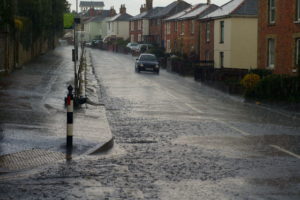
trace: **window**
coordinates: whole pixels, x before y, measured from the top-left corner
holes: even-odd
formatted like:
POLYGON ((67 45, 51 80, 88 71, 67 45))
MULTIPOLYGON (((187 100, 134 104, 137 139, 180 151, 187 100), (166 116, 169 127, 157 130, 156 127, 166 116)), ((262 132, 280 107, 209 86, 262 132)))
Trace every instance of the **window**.
POLYGON ((181 22, 181 34, 184 35, 184 30, 185 32, 184 28, 185 30, 185 26, 184 22, 181 22))
POLYGON ((296 0, 296 21, 299 22, 300 22, 300 0, 296 0))
POLYGON ((220 21, 220 43, 224 43, 224 21, 220 21))
POLYGON ((131 26, 131 31, 134 31, 134 22, 132 21, 130 22, 131 26))
POLYGON ((175 29, 174 27, 176 33, 178 30, 178 22, 175 22, 175 27, 174 25, 175 29))
POLYGON ((270 68, 274 68, 275 64, 275 40, 273 38, 269 38, 271 39, 268 39, 268 67, 270 68))
POLYGON ((167 48, 167 52, 171 52, 171 50, 170 43, 171 45, 170 40, 167 40, 167 46, 166 44, 167 48))
POLYGON ((134 41, 134 35, 132 33, 131 38, 131 43, 135 42, 134 41))
POLYGON ((300 66, 300 38, 296 38, 296 42, 295 49, 296 47, 295 52, 295 66, 298 67, 300 66))
POLYGON ((141 29, 142 24, 140 20, 138 22, 138 30, 142 30, 141 29))
POLYGON ((224 68, 224 52, 220 52, 220 67, 223 68, 224 68))
POLYGON ((141 40, 141 34, 138 34, 138 42, 141 42, 142 38, 141 40))
POLYGON ((205 54, 205 59, 206 61, 210 61, 210 51, 208 49, 205 54))
POLYGON ((170 34, 171 30, 170 29, 170 22, 167 22, 166 24, 167 28, 166 26, 167 30, 167 32, 166 30, 167 34, 170 34))
POLYGON ((210 23, 208 23, 210 22, 206 23, 206 42, 210 42, 210 23))
POLYGON ((276 13, 276 7, 275 0, 269 0, 269 6, 268 4, 269 8, 269 22, 270 24, 274 24, 275 23, 276 13))
POLYGON ((195 21, 193 19, 191 22, 191 34, 194 34, 195 28, 195 21))

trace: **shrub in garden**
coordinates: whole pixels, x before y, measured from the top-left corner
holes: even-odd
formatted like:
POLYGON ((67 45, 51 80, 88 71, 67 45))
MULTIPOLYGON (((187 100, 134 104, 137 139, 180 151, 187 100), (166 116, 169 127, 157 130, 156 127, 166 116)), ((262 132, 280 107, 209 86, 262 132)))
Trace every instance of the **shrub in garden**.
POLYGON ((277 75, 273 74, 275 75, 270 75, 262 79, 258 83, 252 90, 246 93, 246 97, 249 98, 261 100, 276 101, 277 101, 300 102, 300 81, 299 77, 295 77, 287 75, 277 75))
POLYGON ((259 75, 252 73, 245 75, 243 79, 242 79, 240 83, 241 83, 241 84, 246 90, 246 92, 248 92, 254 89, 254 88, 258 83, 260 80, 261 79, 259 75))

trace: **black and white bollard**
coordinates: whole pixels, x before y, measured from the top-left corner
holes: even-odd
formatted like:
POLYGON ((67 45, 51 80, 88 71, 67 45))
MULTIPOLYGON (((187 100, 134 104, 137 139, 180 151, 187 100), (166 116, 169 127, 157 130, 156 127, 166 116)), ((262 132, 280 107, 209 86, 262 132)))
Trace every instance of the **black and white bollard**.
POLYGON ((73 92, 73 88, 70 84, 68 88, 68 89, 67 104, 67 148, 71 148, 73 145, 73 114, 74 100, 72 90, 73 92))

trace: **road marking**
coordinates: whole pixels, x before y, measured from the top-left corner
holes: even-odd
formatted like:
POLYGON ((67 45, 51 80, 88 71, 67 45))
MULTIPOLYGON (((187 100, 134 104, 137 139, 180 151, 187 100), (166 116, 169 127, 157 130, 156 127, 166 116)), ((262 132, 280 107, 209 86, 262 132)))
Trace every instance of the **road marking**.
POLYGON ((214 119, 215 121, 219 122, 228 127, 236 131, 245 136, 249 136, 252 135, 244 131, 240 130, 240 129, 233 126, 226 122, 220 120, 214 119))
POLYGON ((285 149, 280 147, 276 145, 270 145, 270 147, 274 148, 289 155, 298 159, 300 159, 300 155, 298 155, 285 149))
POLYGON ((198 113, 203 114, 203 111, 202 111, 187 103, 184 104, 187 106, 198 113))
POLYGON ((170 97, 174 99, 178 99, 178 98, 169 92, 167 90, 166 94, 170 97))

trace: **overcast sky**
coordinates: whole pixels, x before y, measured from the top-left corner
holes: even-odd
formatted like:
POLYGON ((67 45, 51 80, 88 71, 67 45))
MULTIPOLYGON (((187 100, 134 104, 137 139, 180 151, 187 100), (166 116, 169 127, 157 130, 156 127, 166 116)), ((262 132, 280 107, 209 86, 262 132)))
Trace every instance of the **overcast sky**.
MULTIPOLYGON (((94 1, 103 1, 105 5, 105 9, 109 9, 112 6, 114 6, 118 13, 121 4, 125 4, 127 9, 127 12, 132 15, 136 15, 139 14, 139 11, 141 4, 145 4, 145 0, 91 0, 94 1)), ((154 7, 157 6, 165 6, 171 3, 176 0, 153 0, 154 7)), ((184 0, 187 2, 191 4, 204 3, 208 2, 206 1, 208 0, 184 0)), ((222 5, 231 0, 211 0, 211 2, 218 5, 222 5)), ((74 10, 76 9, 75 3, 76 5, 76 0, 68 0, 72 5, 71 9, 74 10)), ((77 1, 80 2, 80 0, 77 1)), ((88 0, 84 0, 86 1, 88 0)))

